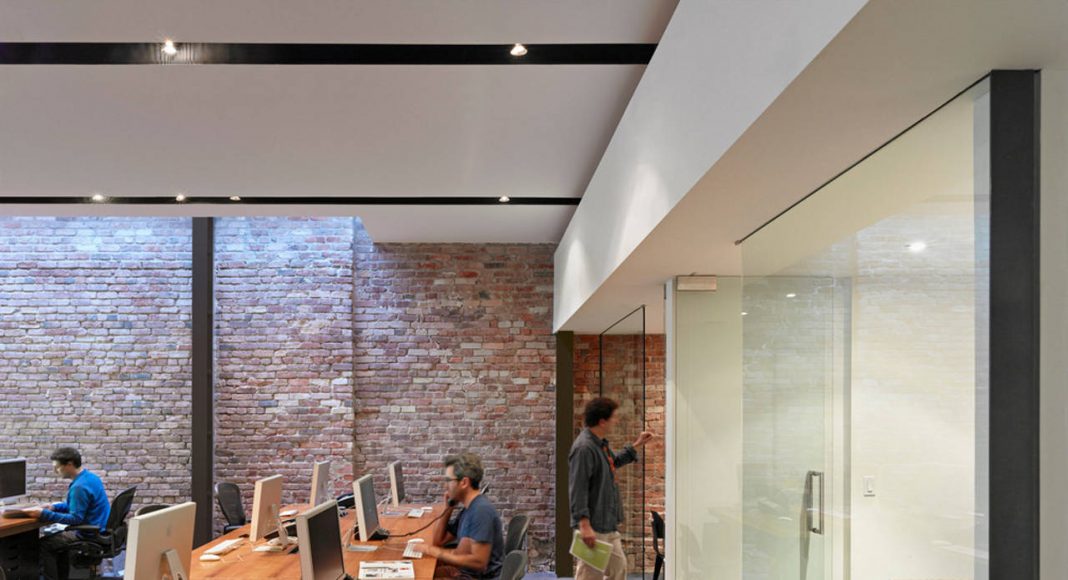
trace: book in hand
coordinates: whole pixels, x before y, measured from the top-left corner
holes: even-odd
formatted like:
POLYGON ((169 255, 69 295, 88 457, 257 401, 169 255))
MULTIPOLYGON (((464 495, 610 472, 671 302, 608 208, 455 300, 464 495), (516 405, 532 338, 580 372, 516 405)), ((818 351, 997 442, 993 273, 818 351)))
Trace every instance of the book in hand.
POLYGON ((597 540, 594 548, 588 547, 583 540, 579 531, 575 529, 570 553, 577 558, 585 562, 594 568, 602 572, 606 569, 611 557, 612 551, 612 543, 597 540))
POLYGON ((392 561, 360 562, 360 566, 358 576, 358 580, 399 579, 415 579, 414 567, 412 561, 400 561, 392 561))

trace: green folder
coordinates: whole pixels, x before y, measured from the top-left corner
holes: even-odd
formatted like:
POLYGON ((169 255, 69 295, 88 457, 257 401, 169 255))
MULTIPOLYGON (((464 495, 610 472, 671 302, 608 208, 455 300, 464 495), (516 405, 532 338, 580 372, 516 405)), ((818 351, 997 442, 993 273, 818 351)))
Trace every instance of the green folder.
POLYGON ((603 572, 607 567, 613 550, 612 543, 597 540, 595 548, 589 548, 583 541, 579 532, 575 530, 570 551, 571 554, 598 570, 603 572))

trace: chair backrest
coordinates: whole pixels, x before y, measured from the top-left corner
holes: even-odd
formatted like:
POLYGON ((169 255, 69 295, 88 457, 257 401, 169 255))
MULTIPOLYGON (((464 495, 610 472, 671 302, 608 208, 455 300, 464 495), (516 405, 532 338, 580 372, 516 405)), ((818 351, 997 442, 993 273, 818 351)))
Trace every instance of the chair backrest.
POLYGON ((664 540, 665 536, 665 523, 663 517, 657 511, 651 511, 652 521, 651 525, 652 529, 653 547, 656 554, 661 555, 662 554, 659 542, 664 540))
POLYGON ((510 521, 508 525, 505 543, 505 555, 512 552, 523 548, 529 525, 529 516, 521 514, 513 517, 510 521))
POLYGON ((245 525, 247 521, 240 490, 238 486, 231 482, 220 482, 215 485, 215 493, 218 504, 229 525, 237 526, 241 526, 245 525))
POLYGON ((528 554, 524 551, 518 550, 507 553, 503 563, 502 570, 499 580, 521 580, 526 572, 528 564, 528 554))
POLYGON ((172 506, 168 504, 151 504, 140 507, 136 510, 134 516, 139 516, 147 514, 167 508, 172 506))
POLYGON ((109 532, 113 532, 125 526, 125 521, 130 511, 134 501, 137 487, 135 486, 127 489, 118 494, 110 504, 110 512, 105 529, 109 532))

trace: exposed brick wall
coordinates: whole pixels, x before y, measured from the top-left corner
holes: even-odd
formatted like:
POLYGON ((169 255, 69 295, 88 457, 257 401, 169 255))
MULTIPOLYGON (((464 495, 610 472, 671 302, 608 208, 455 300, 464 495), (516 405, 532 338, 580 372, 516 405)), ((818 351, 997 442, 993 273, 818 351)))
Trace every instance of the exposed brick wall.
POLYGON ((405 460, 408 493, 418 503, 439 500, 443 492, 441 462, 447 454, 468 450, 482 456, 491 497, 506 522, 517 512, 532 516, 529 541, 534 568, 549 567, 553 548, 554 494, 555 340, 551 333, 552 270, 554 245, 429 245, 371 244, 365 234, 357 239, 354 331, 356 338, 354 462, 358 473, 373 472, 381 494, 388 489, 384 466, 391 459, 405 460))
MULTIPOLYGON (((354 224, 352 218, 223 218, 216 220, 216 480, 237 482, 244 492, 246 511, 251 512, 254 481, 277 473, 284 476, 284 503, 308 502, 313 462, 331 460, 331 479, 335 493, 351 487, 352 399, 352 247, 354 224)), ((222 517, 217 512, 216 523, 221 529, 222 517)))
MULTIPOLYGON (((645 422, 643 427, 641 418, 643 394, 641 376, 642 341, 638 335, 605 335, 603 364, 605 368, 604 395, 620 402, 619 417, 615 433, 608 438, 616 450, 633 441, 644 428, 658 436, 640 452, 644 463, 644 506, 642 502, 642 464, 638 463, 619 470, 617 476, 624 504, 625 518, 620 530, 624 537, 624 546, 632 571, 639 571, 643 555, 642 535, 645 535, 644 554, 647 571, 651 571, 654 560, 651 543, 649 510, 664 511, 665 454, 664 450, 665 368, 665 335, 649 335, 645 337, 645 422)), ((601 343, 598 335, 576 335, 574 364, 575 386, 575 434, 582 429, 582 410, 585 404, 600 393, 601 343)))
POLYGON ((28 487, 33 501, 54 501, 65 496, 68 482, 55 477, 48 457, 57 445, 75 445, 81 450, 86 466, 103 478, 110 497, 132 484, 139 487, 135 506, 151 503, 173 503, 190 497, 190 405, 191 223, 190 219, 131 218, 1 218, 0 223, 0 457, 25 456, 28 460, 28 487))

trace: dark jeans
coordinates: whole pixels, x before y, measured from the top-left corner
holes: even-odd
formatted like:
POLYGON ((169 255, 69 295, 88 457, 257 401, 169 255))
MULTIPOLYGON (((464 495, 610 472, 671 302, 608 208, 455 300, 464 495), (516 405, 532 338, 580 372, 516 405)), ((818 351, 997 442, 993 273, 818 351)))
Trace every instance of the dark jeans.
POLYGON ((39 547, 43 574, 50 580, 67 580, 69 575, 69 561, 68 552, 70 545, 81 540, 75 532, 67 531, 44 537, 40 540, 39 547))

